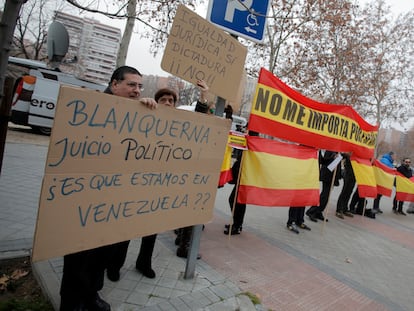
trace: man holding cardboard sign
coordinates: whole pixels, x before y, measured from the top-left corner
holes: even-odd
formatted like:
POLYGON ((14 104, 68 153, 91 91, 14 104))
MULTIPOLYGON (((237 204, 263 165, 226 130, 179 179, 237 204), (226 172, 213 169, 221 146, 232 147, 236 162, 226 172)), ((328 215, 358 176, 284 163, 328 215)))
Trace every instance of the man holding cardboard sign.
MULTIPOLYGON (((62 281, 60 290, 61 300, 60 311, 86 310, 93 311, 107 311, 111 310, 110 305, 99 296, 98 291, 102 289, 104 280, 104 272, 108 256, 113 246, 109 245, 75 253, 64 256, 64 261, 62 281)), ((142 81, 142 75, 134 68, 126 66, 122 66, 115 70, 112 76, 108 87, 104 92, 111 94, 127 98, 138 99, 143 88, 142 81)), ((152 98, 144 98, 139 101, 150 108, 155 108, 157 104, 152 98)))
MULTIPOLYGON (((155 278, 156 274, 152 267, 152 256, 157 235, 153 234, 142 238, 140 249, 136 262, 136 270, 148 278, 155 278)), ((108 261, 107 272, 107 276, 110 280, 115 282, 120 279, 120 270, 125 262, 130 240, 114 244, 114 248, 108 261)), ((175 91, 169 88, 163 88, 158 90, 154 96, 157 104, 171 107, 175 107, 178 99, 178 97, 175 91)), ((176 254, 180 257, 186 258, 191 237, 192 227, 191 226, 179 229, 179 247, 176 254)), ((200 97, 196 104, 195 111, 203 113, 207 113, 209 107, 207 103, 207 94, 209 89, 205 81, 198 79, 197 84, 200 90, 200 97)))

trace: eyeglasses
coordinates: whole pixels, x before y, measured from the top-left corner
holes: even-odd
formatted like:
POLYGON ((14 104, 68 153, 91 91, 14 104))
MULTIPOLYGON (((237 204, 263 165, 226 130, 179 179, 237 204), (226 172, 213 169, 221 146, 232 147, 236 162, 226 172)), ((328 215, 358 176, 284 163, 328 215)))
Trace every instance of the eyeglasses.
POLYGON ((128 86, 135 89, 136 88, 138 88, 141 92, 145 90, 144 89, 143 84, 139 84, 135 82, 128 82, 126 83, 127 85, 128 86))
POLYGON ((403 163, 407 164, 411 164, 411 161, 406 161, 403 163))

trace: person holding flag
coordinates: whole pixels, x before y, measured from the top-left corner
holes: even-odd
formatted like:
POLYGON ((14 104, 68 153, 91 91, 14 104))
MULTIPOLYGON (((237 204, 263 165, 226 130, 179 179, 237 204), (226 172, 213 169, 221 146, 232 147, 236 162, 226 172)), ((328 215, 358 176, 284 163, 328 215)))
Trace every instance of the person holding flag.
MULTIPOLYGON (((413 172, 411 168, 411 162, 410 158, 406 157, 402 159, 402 161, 400 166, 397 169, 397 171, 407 178, 411 178, 413 176, 413 172)), ((393 212, 397 214, 400 214, 406 216, 406 214, 403 210, 403 207, 404 201, 397 201, 396 196, 398 195, 395 195, 393 201, 393 212), (397 211, 397 207, 398 205, 398 209, 397 211)))
POLYGON ((319 150, 319 158, 320 172, 319 179, 322 183, 322 189, 320 193, 320 201, 319 206, 312 206, 306 211, 306 215, 308 216, 311 221, 317 222, 318 219, 324 221, 323 211, 324 211, 327 205, 332 185, 332 181, 334 177, 334 171, 335 171, 335 181, 340 175, 337 171, 340 166, 338 165, 336 170, 330 170, 328 167, 335 159, 338 155, 338 153, 333 151, 326 150, 319 150))
MULTIPOLYGON (((396 158, 396 154, 392 151, 390 151, 382 156, 380 160, 380 162, 393 169, 395 169, 395 167, 394 163, 396 158)), ((382 196, 382 194, 378 194, 376 198, 374 199, 373 204, 373 211, 376 213, 383 213, 379 206, 380 200, 382 196)))

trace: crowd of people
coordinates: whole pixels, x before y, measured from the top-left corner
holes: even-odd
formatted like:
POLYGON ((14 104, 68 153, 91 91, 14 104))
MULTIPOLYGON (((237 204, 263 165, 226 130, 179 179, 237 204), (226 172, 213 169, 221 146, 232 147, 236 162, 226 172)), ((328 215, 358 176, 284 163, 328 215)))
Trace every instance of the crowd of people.
MULTIPOLYGON (((97 294, 103 288, 105 272, 109 280, 116 282, 120 280, 120 271, 125 262, 130 241, 121 242, 71 254, 65 255, 60 292, 61 298, 60 311, 111 311, 110 305, 97 294)), ((352 217, 356 213, 362 214, 367 211, 365 198, 360 198, 356 187, 356 180, 353 172, 349 153, 341 153, 322 149, 319 153, 320 176, 321 186, 319 205, 311 207, 305 212, 306 206, 290 206, 288 212, 287 229, 297 234, 302 230, 312 230, 304 221, 305 214, 313 222, 328 221, 324 215, 333 187, 340 186, 339 179, 343 179, 342 188, 338 198, 335 215, 339 218, 352 217)), ((156 109, 157 105, 163 105, 175 108, 178 98, 177 93, 169 88, 163 88, 158 90, 153 98, 140 98, 143 87, 141 74, 137 69, 127 66, 122 66, 115 70, 104 93, 136 100, 150 109, 156 109)), ((238 203, 236 199, 241 168, 242 152, 237 152, 232 168, 233 179, 230 183, 234 185, 228 200, 232 217, 232 223, 225 225, 224 234, 238 235, 242 232, 244 219, 246 211, 246 204, 238 203)), ((152 259, 157 233, 148 236, 142 237, 140 249, 135 265, 137 272, 148 278, 156 278, 156 272, 152 267, 152 259)), ((396 156, 395 152, 389 152, 380 159, 382 163, 396 170, 408 178, 413 176, 410 158, 404 157, 400 165, 396 165, 396 156)), ((177 256, 184 258, 188 256, 193 226, 176 229, 177 256)), ((215 105, 207 101, 208 85, 200 79, 197 83, 200 92, 195 111, 207 114, 215 114, 215 105)), ((394 196, 393 211, 397 214, 406 215, 403 209, 404 201, 397 201, 394 196)), ((380 206, 381 194, 374 199, 372 210, 374 214, 382 213, 380 206)), ((226 118, 232 119, 232 111, 231 106, 227 106, 225 110, 226 118)), ((249 135, 259 135, 252 131, 249 135)), ((414 204, 410 210, 414 211, 414 204)), ((196 257, 201 259, 201 254, 196 257)))
MULTIPOLYGON (((345 219, 345 216, 353 218, 355 214, 363 215, 371 218, 375 218, 377 214, 384 213, 380 207, 381 193, 373 201, 372 209, 367 207, 367 199, 359 195, 355 177, 351 162, 351 153, 341 153, 330 151, 320 150, 319 155, 320 179, 321 183, 320 202, 319 206, 312 206, 304 213, 305 207, 290 207, 288 215, 287 229, 295 233, 299 233, 299 228, 310 230, 308 226, 304 224, 303 214, 305 213, 311 221, 316 222, 319 220, 328 221, 323 214, 334 186, 340 186, 339 179, 343 180, 342 187, 337 200, 335 216, 341 219, 345 219), (339 155, 341 159, 337 166, 330 166, 339 155)), ((397 171, 407 178, 413 177, 413 170, 411 166, 411 159, 408 157, 403 157, 400 164, 396 162, 397 157, 393 150, 381 156, 380 162, 390 168, 397 171)), ((404 201, 397 200, 397 196, 395 192, 393 199, 392 211, 396 214, 401 215, 408 215, 403 211, 404 201)), ((406 213, 414 213, 414 202, 411 202, 406 213)), ((394 186, 397 184, 394 178, 394 186)))

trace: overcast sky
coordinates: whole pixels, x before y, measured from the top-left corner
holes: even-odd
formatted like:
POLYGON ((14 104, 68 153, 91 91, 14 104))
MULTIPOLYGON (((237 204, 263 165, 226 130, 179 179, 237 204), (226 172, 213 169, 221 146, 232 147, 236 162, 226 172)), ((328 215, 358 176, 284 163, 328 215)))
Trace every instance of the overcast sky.
MULTIPOLYGON (((170 74, 163 71, 160 66, 162 57, 162 52, 158 53, 157 57, 155 58, 148 52, 149 48, 149 41, 141 39, 137 34, 133 34, 129 48, 126 64, 137 68, 142 74, 147 75, 151 74, 163 76, 167 76, 170 74)), ((414 9, 414 0, 385 0, 390 6, 395 15, 414 9)), ((123 33, 125 22, 107 19, 100 16, 93 16, 98 19, 103 23, 107 23, 120 28, 123 33)), ((197 12, 204 17, 206 16, 206 9, 197 12)), ((361 4, 371 1, 361 0, 361 4)))

